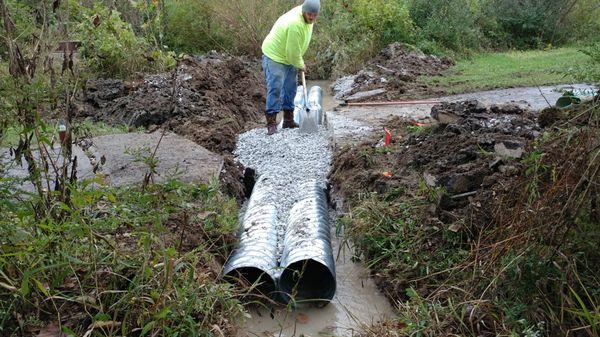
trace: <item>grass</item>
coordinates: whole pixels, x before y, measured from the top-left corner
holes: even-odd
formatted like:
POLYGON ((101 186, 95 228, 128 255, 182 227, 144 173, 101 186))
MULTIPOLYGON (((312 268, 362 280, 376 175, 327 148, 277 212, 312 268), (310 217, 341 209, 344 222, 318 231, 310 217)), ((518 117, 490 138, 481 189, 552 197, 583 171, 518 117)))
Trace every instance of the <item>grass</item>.
MULTIPOLYGON (((339 186, 339 177, 343 177, 345 202, 349 208, 343 221, 348 237, 355 243, 356 255, 372 270, 385 294, 398 306, 399 316, 393 320, 365 328, 361 336, 470 336, 487 335, 540 337, 557 335, 597 336, 600 329, 600 284, 596 265, 599 258, 597 247, 600 236, 597 186, 600 179, 600 150, 598 146, 600 106, 590 103, 569 110, 569 122, 546 130, 543 137, 531 143, 519 175, 485 188, 485 192, 493 191, 493 198, 480 194, 468 202, 493 214, 487 219, 473 208, 463 213, 452 209, 453 222, 462 224, 458 231, 453 230, 438 216, 444 214, 443 208, 435 209, 437 191, 422 184, 416 185, 404 180, 383 185, 370 182, 378 190, 370 194, 345 187, 366 177, 370 180, 369 169, 384 165, 390 157, 396 160, 404 143, 392 144, 386 154, 371 146, 353 149, 342 158, 359 158, 362 162, 346 162, 342 169, 359 171, 356 176, 336 169, 330 177, 339 186)), ((423 130, 411 127, 409 131, 419 133, 423 130)), ((404 170, 405 177, 410 176, 408 170, 404 170)))
POLYGON ((574 77, 565 74, 570 70, 587 63, 589 58, 576 47, 565 47, 547 50, 515 51, 479 54, 470 58, 459 60, 455 66, 449 69, 445 76, 427 77, 421 78, 426 84, 439 87, 449 94, 455 94, 500 88, 558 84, 563 83, 570 83, 574 81, 574 77))
POLYGON ((80 183, 74 191, 70 205, 60 204, 55 206, 69 211, 62 220, 48 218, 34 221, 32 203, 9 199, 0 187, 0 286, 0 336, 58 335, 60 330, 71 336, 193 336, 232 335, 235 323, 243 320, 244 310, 235 288, 219 280, 220 267, 231 250, 237 225, 238 203, 220 193, 218 185, 188 185, 175 181, 151 186, 144 191, 134 187, 120 188, 99 187, 89 181, 80 183))

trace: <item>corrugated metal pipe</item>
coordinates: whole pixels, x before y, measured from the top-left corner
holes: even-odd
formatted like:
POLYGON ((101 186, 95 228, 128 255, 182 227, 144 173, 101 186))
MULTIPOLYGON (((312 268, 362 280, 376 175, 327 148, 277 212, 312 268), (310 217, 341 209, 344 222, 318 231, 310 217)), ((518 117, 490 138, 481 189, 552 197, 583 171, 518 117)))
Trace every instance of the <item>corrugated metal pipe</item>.
POLYGON ((248 285, 255 285, 259 292, 272 298, 296 304, 310 302, 316 302, 324 305, 333 299, 336 289, 335 265, 331 243, 328 204, 326 194, 316 181, 312 180, 300 185, 298 189, 298 200, 291 209, 283 241, 283 252, 279 264, 277 260, 277 251, 276 208, 273 204, 259 205, 268 191, 262 183, 263 179, 259 179, 255 186, 243 219, 239 236, 240 240, 238 247, 228 260, 223 271, 225 278, 248 285))
POLYGON ((277 240, 278 236, 276 227, 277 219, 277 210, 275 205, 271 204, 261 205, 260 201, 269 191, 265 186, 263 179, 259 179, 255 185, 245 213, 242 222, 239 234, 239 246, 230 257, 224 267, 223 274, 228 280, 245 284, 255 286, 259 293, 272 297, 276 290, 277 268, 277 240))
POLYGON ((283 245, 283 252, 280 263, 283 270, 278 282, 280 292, 286 302, 292 301, 296 303, 309 302, 321 302, 326 305, 333 297, 336 289, 336 282, 335 267, 331 244, 329 219, 327 199, 323 190, 316 181, 311 181, 300 186, 300 200, 294 204, 291 210, 285 234, 283 245))
POLYGON ((323 125, 323 111, 322 107, 323 103, 323 90, 318 86, 312 86, 308 94, 308 98, 307 107, 311 113, 311 117, 312 115, 316 119, 317 125, 323 125))
POLYGON ((317 86, 311 87, 308 93, 307 102, 305 103, 303 88, 303 86, 298 86, 294 101, 295 108, 294 109, 294 121, 299 124, 301 120, 301 115, 302 109, 308 108, 310 112, 310 116, 314 116, 317 123, 317 125, 323 125, 324 115, 322 106, 323 104, 323 91, 321 87, 317 86))

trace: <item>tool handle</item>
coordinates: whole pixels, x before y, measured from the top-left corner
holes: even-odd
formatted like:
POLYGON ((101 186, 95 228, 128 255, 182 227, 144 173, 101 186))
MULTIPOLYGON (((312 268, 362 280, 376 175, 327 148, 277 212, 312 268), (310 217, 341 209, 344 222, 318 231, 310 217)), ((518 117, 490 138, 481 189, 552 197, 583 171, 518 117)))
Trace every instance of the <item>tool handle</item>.
POLYGON ((304 95, 305 106, 306 106, 308 102, 307 101, 307 90, 305 76, 305 72, 303 71, 301 71, 301 78, 303 87, 304 95))

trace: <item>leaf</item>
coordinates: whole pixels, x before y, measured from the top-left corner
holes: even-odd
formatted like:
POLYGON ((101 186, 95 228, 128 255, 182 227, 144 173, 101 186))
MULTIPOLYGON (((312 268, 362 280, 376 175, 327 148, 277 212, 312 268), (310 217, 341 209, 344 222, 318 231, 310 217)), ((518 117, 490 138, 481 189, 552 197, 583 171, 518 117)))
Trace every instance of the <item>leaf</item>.
POLYGON ((29 274, 27 273, 26 272, 21 283, 21 293, 24 295, 22 296, 27 296, 29 293, 29 274))
POLYGON ((143 328, 141 332, 140 337, 142 337, 146 335, 155 325, 156 322, 154 321, 150 321, 152 322, 147 323, 143 328))
POLYGON ((299 313, 296 318, 296 321, 300 324, 307 324, 309 321, 309 316, 303 313, 299 313))
POLYGON ((33 279, 34 282, 40 291, 47 297, 51 296, 50 295, 48 289, 48 287, 44 285, 39 281, 37 279, 33 279))
POLYGON ((59 328, 57 323, 55 322, 54 322, 41 329, 40 331, 36 337, 65 337, 65 334, 62 333, 59 328))
POLYGON ((462 226, 459 224, 455 224, 451 225, 448 229, 451 231, 456 233, 457 232, 460 230, 462 226))

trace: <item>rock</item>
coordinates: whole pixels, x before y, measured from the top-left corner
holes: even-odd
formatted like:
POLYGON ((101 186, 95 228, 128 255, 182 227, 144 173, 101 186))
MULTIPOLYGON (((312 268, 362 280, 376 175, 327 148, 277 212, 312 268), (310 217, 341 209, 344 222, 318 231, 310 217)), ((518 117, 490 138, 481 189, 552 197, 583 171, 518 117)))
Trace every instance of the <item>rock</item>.
POLYGON ((437 178, 431 174, 427 172, 423 172, 423 177, 427 185, 431 187, 436 187, 437 185, 437 178))
POLYGON ((342 77, 335 81, 330 87, 336 99, 342 99, 351 93, 354 88, 355 80, 357 76, 354 75, 342 77))
POLYGON ((494 149, 497 155, 504 158, 511 158, 516 159, 521 158, 524 152, 524 147, 522 143, 515 141, 502 141, 494 145, 494 149))
POLYGON ((523 114, 525 110, 522 107, 515 103, 505 103, 507 104, 493 105, 490 107, 490 111, 495 114, 523 114))
POLYGON ((491 169, 495 169, 499 167, 503 162, 503 159, 501 158, 496 158, 491 162, 489 163, 488 167, 491 169))
POLYGON ((519 169, 515 166, 513 165, 503 165, 499 167, 499 171, 506 176, 513 176, 518 174, 519 173, 519 169))
POLYGON ((449 193, 457 194, 469 192, 478 189, 483 182, 484 178, 487 175, 482 171, 477 170, 469 172, 463 173, 458 173, 450 176, 445 185, 446 188, 449 193))
POLYGON ((433 107, 430 116, 437 121, 439 123, 443 125, 452 124, 456 123, 460 118, 460 117, 454 114, 440 111, 438 110, 434 110, 435 107, 433 107))
POLYGON ((346 99, 349 102, 359 101, 378 96, 383 94, 387 92, 387 90, 385 89, 376 89, 374 90, 365 91, 361 92, 358 92, 350 96, 346 99))

